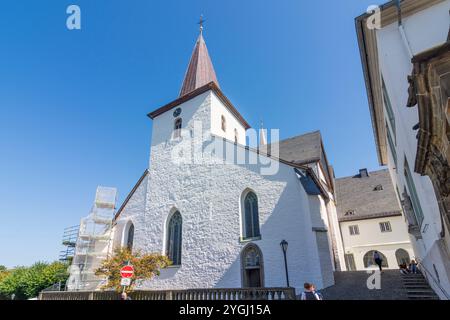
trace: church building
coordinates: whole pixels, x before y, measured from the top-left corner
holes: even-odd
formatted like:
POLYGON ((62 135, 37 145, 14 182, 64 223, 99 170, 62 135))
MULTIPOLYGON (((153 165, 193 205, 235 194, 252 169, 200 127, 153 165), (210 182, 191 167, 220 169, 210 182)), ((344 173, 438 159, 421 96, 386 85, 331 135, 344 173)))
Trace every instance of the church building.
POLYGON ((136 290, 152 290, 216 288, 287 287, 287 281, 283 251, 280 245, 283 240, 287 242, 286 261, 290 286, 299 291, 303 289, 304 282, 313 282, 318 289, 334 285, 333 271, 345 269, 344 254, 335 205, 333 169, 328 162, 320 132, 316 131, 281 141, 266 144, 265 131, 261 131, 260 145, 256 148, 247 146, 247 139, 255 132, 220 88, 203 36, 201 27, 178 98, 148 113, 153 122, 149 166, 115 214, 112 226, 110 252, 119 247, 127 246, 132 250, 163 253, 174 263, 158 276, 137 285, 136 290))

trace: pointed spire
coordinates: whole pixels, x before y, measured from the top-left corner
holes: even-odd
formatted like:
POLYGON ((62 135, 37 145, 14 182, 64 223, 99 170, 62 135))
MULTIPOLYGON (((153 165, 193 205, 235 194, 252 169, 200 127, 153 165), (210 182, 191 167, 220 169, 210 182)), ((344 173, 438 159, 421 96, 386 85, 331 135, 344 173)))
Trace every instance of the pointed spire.
POLYGON ((203 36, 203 25, 204 21, 202 15, 199 22, 200 28, 200 32, 193 51, 189 64, 188 68, 186 72, 181 90, 179 97, 183 96, 188 93, 193 91, 198 88, 211 82, 214 82, 219 88, 219 84, 210 58, 208 52, 203 36))
POLYGON ((259 145, 261 146, 265 146, 267 144, 266 129, 265 130, 263 126, 263 122, 261 119, 261 125, 259 139, 259 145))

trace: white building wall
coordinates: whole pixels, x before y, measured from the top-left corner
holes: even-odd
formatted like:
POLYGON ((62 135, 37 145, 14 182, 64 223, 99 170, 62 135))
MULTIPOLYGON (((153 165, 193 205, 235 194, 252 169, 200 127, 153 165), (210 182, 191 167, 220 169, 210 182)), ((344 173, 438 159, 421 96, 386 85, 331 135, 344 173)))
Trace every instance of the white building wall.
MULTIPOLYGON (((317 236, 313 229, 325 229, 325 222, 321 216, 321 205, 318 196, 307 196, 292 167, 276 162, 280 169, 276 174, 265 176, 260 174, 261 164, 215 164, 195 163, 178 165, 172 161, 172 151, 179 141, 171 141, 173 118, 172 112, 167 112, 154 119, 152 139, 151 157, 146 198, 144 202, 141 186, 129 202, 130 207, 135 201, 147 204, 144 211, 138 206, 123 211, 119 220, 132 219, 135 226, 134 248, 149 252, 159 252, 165 255, 166 227, 168 215, 178 209, 183 217, 182 267, 171 267, 162 271, 159 277, 145 282, 139 289, 178 289, 220 287, 242 287, 240 253, 249 242, 241 242, 241 194, 250 187, 258 196, 261 240, 253 241, 263 252, 264 286, 269 287, 285 286, 284 261, 280 243, 284 238, 289 244, 287 258, 291 286, 301 290, 304 282, 314 282, 319 289, 334 284, 332 264, 327 241, 328 232, 317 236)), ((195 121, 202 121, 205 132, 209 129, 212 117, 210 112, 214 94, 207 92, 179 106, 182 110, 183 128, 190 130, 195 121)), ((254 153, 229 141, 227 145, 247 158, 254 153)), ((265 158, 266 167, 274 164, 272 160, 265 158)))
MULTIPOLYGON (((395 167, 392 154, 388 144, 389 161, 388 166, 394 184, 401 194, 406 184, 404 174, 404 158, 406 157, 414 182, 425 218, 422 225, 422 240, 411 239, 417 257, 421 259, 429 271, 433 272, 435 267, 443 286, 450 292, 450 268, 442 258, 434 259, 428 258, 440 256, 439 252, 433 252, 439 249, 438 241, 441 225, 438 205, 430 179, 414 173, 414 167, 416 155, 417 141, 416 136, 417 132, 412 129, 419 121, 417 107, 410 108, 406 107, 408 96, 408 85, 407 76, 411 74, 412 68, 411 59, 396 22, 380 30, 377 30, 377 43, 381 73, 385 81, 388 93, 393 109, 396 125, 396 152, 398 160, 395 167)), ((414 55, 446 42, 448 33, 450 1, 445 1, 408 17, 403 17, 403 25, 408 43, 413 54, 414 55)), ((436 292, 442 296, 440 290, 434 286, 436 292)))
POLYGON ((223 137, 231 141, 235 142, 235 128, 238 134, 238 143, 242 145, 246 145, 246 130, 241 123, 229 110, 216 95, 215 93, 212 93, 211 98, 211 133, 215 135, 223 137), (222 122, 221 117, 224 116, 226 120, 226 130, 225 133, 222 129, 222 122))
POLYGON ((366 253, 372 250, 376 250, 384 254, 388 261, 389 269, 399 269, 395 254, 396 250, 403 249, 407 251, 411 259, 415 258, 403 216, 394 216, 392 217, 340 222, 345 250, 345 254, 353 254, 355 259, 355 263, 357 270, 365 270, 363 258, 366 253), (391 223, 392 232, 382 232, 378 223, 387 221, 391 223), (357 225, 359 229, 359 235, 350 235, 349 226, 357 225))

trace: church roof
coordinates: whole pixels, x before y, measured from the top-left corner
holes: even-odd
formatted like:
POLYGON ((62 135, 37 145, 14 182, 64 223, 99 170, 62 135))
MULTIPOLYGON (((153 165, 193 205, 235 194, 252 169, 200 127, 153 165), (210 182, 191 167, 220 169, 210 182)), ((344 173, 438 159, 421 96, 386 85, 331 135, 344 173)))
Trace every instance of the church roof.
POLYGON ((203 37, 202 32, 200 32, 193 51, 184 79, 181 90, 179 96, 183 96, 211 82, 214 82, 220 88, 213 65, 209 56, 207 47, 203 37))
POLYGON ((333 172, 328 162, 326 154, 323 146, 322 137, 320 131, 315 131, 290 138, 268 145, 267 150, 272 153, 273 148, 278 145, 279 149, 279 158, 293 164, 300 165, 305 165, 313 163, 320 163, 322 169, 327 179, 328 185, 332 191, 334 187, 333 183, 334 177, 333 172))
POLYGON ((354 176, 336 179, 335 183, 336 187, 337 212, 339 221, 350 221, 401 215, 401 210, 388 170, 384 169, 379 171, 369 172, 367 177, 361 173, 354 176))
POLYGON ((300 164, 305 164, 313 162, 320 160, 322 151, 322 143, 320 131, 312 132, 290 138, 280 141, 277 143, 270 144, 270 148, 272 151, 274 147, 279 146, 279 158, 293 163, 300 164))

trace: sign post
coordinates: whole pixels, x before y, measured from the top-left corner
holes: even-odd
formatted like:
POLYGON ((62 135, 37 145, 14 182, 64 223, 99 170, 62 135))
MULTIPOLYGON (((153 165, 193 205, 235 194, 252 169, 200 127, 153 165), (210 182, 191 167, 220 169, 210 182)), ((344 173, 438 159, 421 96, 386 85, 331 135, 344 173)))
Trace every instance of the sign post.
POLYGON ((129 264, 121 268, 120 273, 122 278, 121 280, 121 284, 123 287, 123 292, 125 292, 125 288, 131 284, 131 278, 133 277, 134 273, 134 268, 133 266, 129 264))

